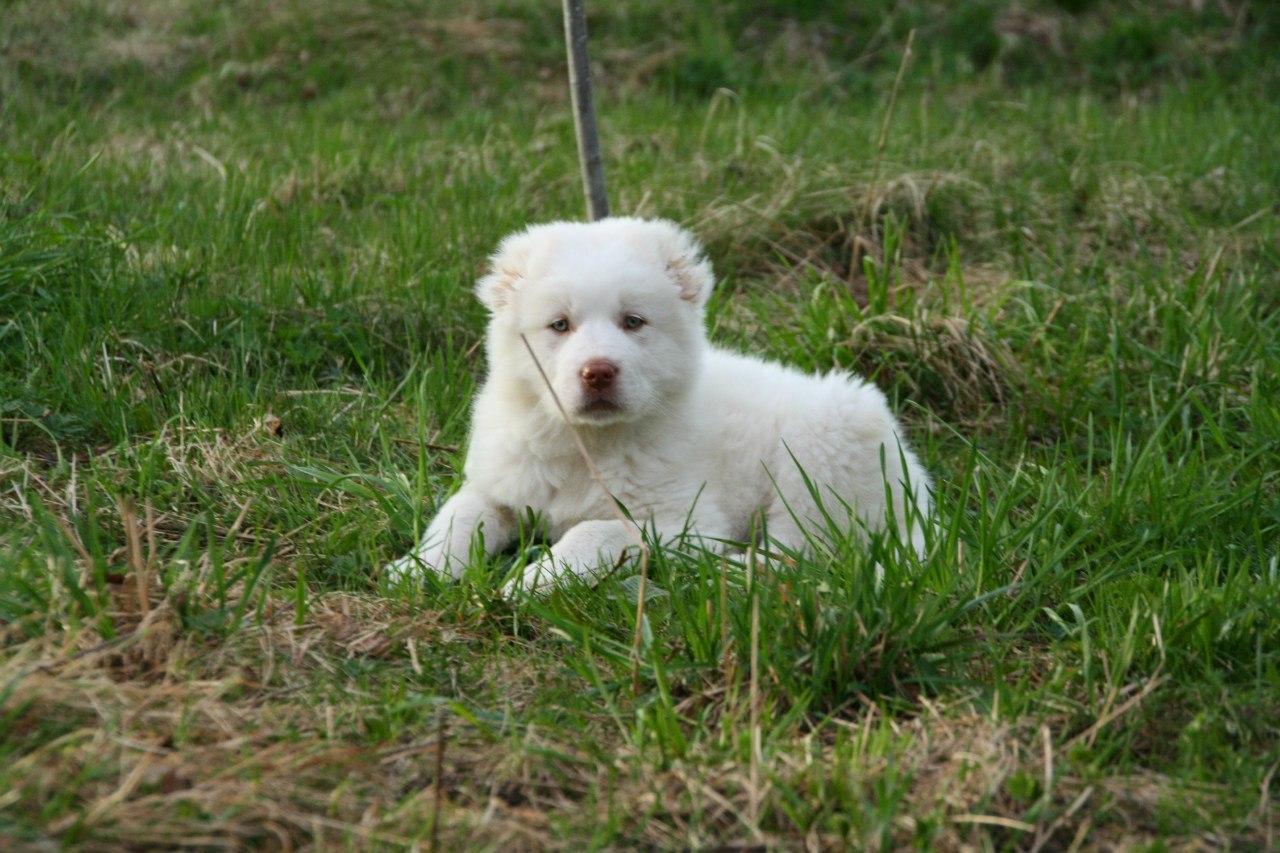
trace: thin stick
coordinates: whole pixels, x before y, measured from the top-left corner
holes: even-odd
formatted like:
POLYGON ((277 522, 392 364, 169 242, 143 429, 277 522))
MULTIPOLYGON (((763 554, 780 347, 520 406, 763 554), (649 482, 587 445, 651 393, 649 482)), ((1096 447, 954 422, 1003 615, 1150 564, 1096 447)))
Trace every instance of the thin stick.
POLYGON ((549 379, 527 339, 525 335, 521 334, 522 341, 565 423, 586 466, 590 475, 607 497, 617 519, 633 532, 635 544, 640 548, 643 554, 648 555, 642 538, 627 518, 609 490, 602 476, 594 463, 582 438, 570 420, 549 379))
POLYGON ((629 521, 603 479, 580 435, 570 420, 550 381, 526 337, 522 334, 521 339, 564 421, 587 468, 590 475, 606 496, 615 516, 631 534, 640 554, 640 580, 635 629, 633 635, 632 658, 632 674, 633 694, 639 694, 639 665, 648 571, 648 549, 638 529, 629 521))
POLYGON ((609 216, 609 206, 592 92, 590 70, 587 53, 587 32, 584 0, 563 0, 570 92, 589 220, 598 220, 609 216))

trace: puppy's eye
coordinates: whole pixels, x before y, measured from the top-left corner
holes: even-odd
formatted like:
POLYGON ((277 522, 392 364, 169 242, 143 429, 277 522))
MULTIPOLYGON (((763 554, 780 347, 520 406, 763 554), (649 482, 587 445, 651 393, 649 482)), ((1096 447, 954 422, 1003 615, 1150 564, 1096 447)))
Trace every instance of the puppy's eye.
POLYGON ((563 334, 570 331, 570 322, 565 318, 561 317, 550 323, 548 327, 550 329, 558 334, 563 334))
POLYGON ((646 325, 646 320, 638 315, 633 314, 625 315, 622 325, 625 330, 631 331, 635 331, 646 325))

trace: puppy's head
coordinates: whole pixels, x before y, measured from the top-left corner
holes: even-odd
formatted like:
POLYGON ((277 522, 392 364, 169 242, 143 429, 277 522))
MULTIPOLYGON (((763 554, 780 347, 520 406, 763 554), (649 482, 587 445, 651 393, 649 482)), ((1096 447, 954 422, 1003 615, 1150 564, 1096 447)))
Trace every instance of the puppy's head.
POLYGON ((687 389, 696 377, 705 343, 703 313, 713 285, 712 271, 694 237, 669 221, 613 217, 593 223, 558 222, 532 227, 505 239, 491 260, 491 272, 479 280, 476 293, 492 313, 488 343, 491 372, 517 380, 546 411, 557 413, 554 400, 537 368, 539 363, 572 423, 598 425, 636 420, 658 412, 687 389), (536 365, 519 337, 524 334, 536 358, 536 365))

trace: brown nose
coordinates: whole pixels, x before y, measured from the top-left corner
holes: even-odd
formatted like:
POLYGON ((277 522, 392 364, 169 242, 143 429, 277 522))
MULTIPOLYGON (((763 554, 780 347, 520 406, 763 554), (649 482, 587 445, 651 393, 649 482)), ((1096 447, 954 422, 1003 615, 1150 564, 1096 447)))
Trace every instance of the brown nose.
POLYGON ((604 391, 612 388, 619 368, 613 363, 606 360, 598 359, 587 362, 582 368, 580 374, 583 384, 596 391, 604 391))

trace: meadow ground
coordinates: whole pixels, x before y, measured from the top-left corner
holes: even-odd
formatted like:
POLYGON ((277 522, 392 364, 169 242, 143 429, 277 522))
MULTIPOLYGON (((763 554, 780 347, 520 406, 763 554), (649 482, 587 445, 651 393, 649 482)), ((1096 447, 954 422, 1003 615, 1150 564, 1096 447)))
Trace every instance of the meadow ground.
POLYGON ((1279 14, 1267 2, 1163 3, 865 3, 854 14, 819 2, 589 3, 606 163, 615 211, 675 218, 701 234, 722 280, 711 310, 714 340, 816 369, 855 368, 889 391, 936 481, 940 524, 922 561, 885 540, 828 547, 788 572, 753 574, 711 553, 656 549, 642 612, 635 568, 525 604, 494 594, 524 549, 479 564, 459 584, 383 589, 374 568, 405 551, 457 479, 484 318, 468 289, 499 237, 529 221, 580 216, 583 208, 564 79, 557 4, 528 0, 315 2, 12 0, 0 16, 0 834, 7 849, 180 847, 594 848, 1269 849, 1280 835, 1280 217, 1279 14), (895 99, 894 82, 911 29, 915 45, 895 99))

